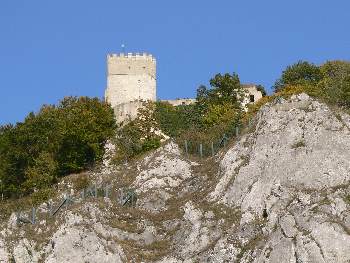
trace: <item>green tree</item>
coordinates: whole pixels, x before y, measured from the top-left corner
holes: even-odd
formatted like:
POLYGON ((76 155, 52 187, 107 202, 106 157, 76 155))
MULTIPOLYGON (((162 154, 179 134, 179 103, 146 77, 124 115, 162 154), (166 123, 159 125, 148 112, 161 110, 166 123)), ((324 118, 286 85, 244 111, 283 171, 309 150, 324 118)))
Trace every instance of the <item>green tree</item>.
POLYGON ((263 86, 259 84, 259 85, 256 86, 256 89, 261 92, 263 97, 264 97, 268 94, 267 93, 265 89, 264 86, 263 86))
POLYGON ((23 186, 25 190, 29 191, 47 188, 56 182, 57 176, 57 163, 53 158, 52 154, 45 152, 41 152, 34 162, 34 165, 29 167, 25 170, 25 182, 23 186))
POLYGON ((18 123, 14 126, 8 125, 0 127, 0 178, 4 194, 9 197, 31 192, 42 187, 46 187, 55 182, 57 177, 84 170, 102 159, 105 141, 114 136, 116 127, 113 110, 110 106, 96 98, 77 97, 67 97, 57 105, 44 105, 37 114, 31 113, 25 118, 24 122, 18 123))
POLYGON ((202 126, 202 121, 201 123, 202 118, 201 111, 196 104, 188 105, 184 105, 174 106, 168 103, 164 102, 157 102, 155 112, 154 112, 156 120, 159 125, 160 130, 170 137, 176 137, 180 135, 184 131, 190 128, 198 128, 202 126))
POLYGON ((231 74, 227 73, 223 75, 217 74, 210 80, 210 84, 211 88, 209 89, 202 85, 197 90, 197 98, 198 104, 220 104, 228 101, 232 105, 238 108, 241 106, 241 102, 243 99, 244 92, 241 86, 239 78, 236 73, 231 74))
POLYGON ((323 97, 325 97, 328 102, 336 104, 345 107, 350 108, 350 63, 346 61, 328 61, 320 67, 323 77, 318 86, 321 89, 323 97))
POLYGON ((283 71, 280 79, 275 82, 274 87, 275 92, 281 91, 284 88, 289 85, 305 85, 309 84, 312 85, 316 85, 323 78, 322 73, 319 67, 311 63, 304 61, 301 61, 289 66, 283 71))
POLYGON ((118 129, 114 142, 117 148, 117 151, 114 157, 114 161, 118 164, 128 160, 150 150, 158 148, 163 137, 160 131, 158 123, 155 116, 156 106, 154 102, 148 101, 143 103, 143 107, 139 108, 137 116, 135 119, 130 121, 118 129))
POLYGON ((236 109, 237 108, 232 107, 232 104, 228 102, 224 102, 226 103, 218 104, 213 104, 209 106, 207 113, 203 118, 204 123, 207 127, 211 127, 217 125, 225 124, 236 123, 240 116, 241 111, 236 109))
POLYGON ((59 143, 59 147, 57 153, 57 158, 59 165, 59 174, 63 175, 74 172, 78 172, 83 170, 97 162, 101 161, 104 153, 104 145, 107 139, 114 136, 116 128, 113 109, 107 104, 101 101, 97 98, 79 97, 81 98, 71 97, 67 97, 60 102, 58 108, 63 135, 59 143))

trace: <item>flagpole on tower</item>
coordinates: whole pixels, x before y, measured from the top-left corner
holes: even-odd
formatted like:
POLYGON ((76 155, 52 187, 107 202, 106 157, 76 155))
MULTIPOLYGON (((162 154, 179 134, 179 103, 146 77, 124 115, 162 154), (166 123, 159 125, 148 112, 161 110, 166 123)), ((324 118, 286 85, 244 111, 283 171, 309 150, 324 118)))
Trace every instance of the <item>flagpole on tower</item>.
POLYGON ((123 44, 121 45, 122 51, 122 53, 126 54, 125 53, 125 44, 123 44))

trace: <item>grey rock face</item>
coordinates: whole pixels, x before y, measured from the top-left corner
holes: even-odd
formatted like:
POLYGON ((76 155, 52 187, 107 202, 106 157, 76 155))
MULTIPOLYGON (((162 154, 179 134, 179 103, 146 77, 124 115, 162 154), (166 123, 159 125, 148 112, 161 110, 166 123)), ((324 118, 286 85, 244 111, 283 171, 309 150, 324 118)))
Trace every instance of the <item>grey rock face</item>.
POLYGON ((214 191, 208 196, 213 200, 224 203, 230 206, 239 206, 242 212, 241 225, 252 224, 257 220, 264 220, 264 228, 266 244, 262 250, 255 248, 259 255, 253 262, 346 262, 350 260, 349 244, 350 233, 348 225, 344 225, 344 212, 349 210, 349 204, 344 201, 349 194, 350 170, 350 142, 349 129, 345 121, 348 117, 339 118, 325 105, 313 100, 306 95, 302 94, 280 104, 267 105, 259 112, 257 125, 254 132, 243 137, 237 145, 226 153, 221 162, 222 176, 214 191))
POLYGON ((19 244, 18 244, 14 247, 13 254, 13 258, 15 262, 20 262, 27 263, 38 262, 38 258, 37 253, 34 248, 32 244, 26 239, 25 238, 21 240, 20 240, 19 244))
POLYGON ((0 237, 0 262, 3 263, 7 263, 8 261, 8 255, 6 247, 4 242, 0 237))
POLYGON ((166 201, 174 195, 174 190, 185 180, 191 178, 192 174, 192 166, 197 164, 183 159, 178 146, 174 143, 170 142, 162 148, 157 151, 140 162, 138 166, 139 173, 132 185, 136 190, 138 195, 141 196, 138 205, 147 211, 154 212, 164 211, 166 208, 166 201))

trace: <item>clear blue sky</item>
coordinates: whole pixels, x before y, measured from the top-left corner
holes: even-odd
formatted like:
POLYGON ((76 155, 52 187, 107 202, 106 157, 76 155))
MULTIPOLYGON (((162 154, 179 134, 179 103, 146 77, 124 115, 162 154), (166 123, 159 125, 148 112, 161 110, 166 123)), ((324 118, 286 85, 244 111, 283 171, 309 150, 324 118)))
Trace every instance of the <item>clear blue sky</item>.
POLYGON ((177 1, 155 0, 142 1, 126 0, 122 1, 116 0, 0 0, 0 124, 21 121, 31 111, 37 111, 42 104, 55 103, 66 95, 82 95, 102 97, 106 84, 106 53, 121 52, 120 44, 125 43, 127 52, 150 52, 156 56, 158 64, 158 98, 194 97, 196 89, 201 83, 205 84, 215 73, 236 72, 244 83, 259 83, 269 88, 287 65, 295 62, 300 59, 307 60, 318 64, 331 59, 350 59, 350 0, 225 0, 177 1))

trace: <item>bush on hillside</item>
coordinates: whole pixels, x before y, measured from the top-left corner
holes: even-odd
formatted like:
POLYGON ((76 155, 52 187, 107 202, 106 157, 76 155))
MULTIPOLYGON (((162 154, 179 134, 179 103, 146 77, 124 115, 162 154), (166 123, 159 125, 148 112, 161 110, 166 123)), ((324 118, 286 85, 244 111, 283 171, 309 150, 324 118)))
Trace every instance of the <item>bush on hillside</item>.
POLYGON ((160 133, 159 126, 155 118, 154 114, 156 105, 154 102, 149 101, 143 103, 143 107, 138 109, 137 117, 133 120, 129 120, 126 124, 120 127, 117 131, 116 137, 113 140, 113 142, 116 146, 116 153, 113 158, 115 163, 118 164, 129 161, 129 160, 150 150, 155 149, 159 147, 163 138, 163 137, 160 133))
POLYGON ((287 68, 282 74, 281 78, 277 80, 275 85, 276 95, 281 95, 285 96, 289 94, 294 94, 304 92, 312 96, 320 99, 330 104, 331 104, 346 108, 350 108, 350 63, 345 61, 329 61, 318 67, 319 66, 306 62, 299 62, 293 65, 287 67, 287 68))
POLYGON ((185 140, 189 142, 188 146, 196 150, 199 144, 205 144, 217 143, 223 138, 224 134, 228 134, 234 130, 236 126, 240 124, 240 120, 243 115, 243 111, 241 103, 243 99, 244 91, 240 83, 238 75, 234 73, 230 74, 227 73, 222 75, 220 74, 215 75, 210 81, 211 86, 209 89, 202 84, 197 90, 196 103, 191 105, 181 105, 175 107, 167 103, 157 102, 155 112, 155 118, 159 124, 159 128, 167 135, 176 139, 180 145, 183 145, 185 140))
POLYGON ((224 124, 236 123, 240 118, 241 114, 242 113, 240 109, 238 109, 228 102, 224 102, 221 104, 211 104, 209 105, 206 113, 203 117, 203 122, 206 128, 207 127, 211 127, 219 125, 224 124))
POLYGON ((316 85, 322 78, 322 73, 319 67, 313 64, 306 61, 300 61, 296 63, 287 67, 282 73, 281 77, 275 82, 274 87, 275 93, 280 91, 289 85, 316 85))
POLYGON ((257 84, 256 89, 261 92, 263 97, 267 96, 267 93, 264 87, 265 86, 259 85, 258 86, 257 84))
POLYGON ((326 101, 330 103, 338 105, 342 107, 350 108, 350 63, 343 61, 329 61, 319 67, 323 75, 323 79, 318 83, 318 87, 323 94, 326 101))
POLYGON ((205 106, 216 104, 230 103, 234 108, 241 109, 241 103, 244 97, 244 91, 240 83, 239 76, 235 73, 231 74, 227 73, 223 75, 217 73, 210 81, 210 87, 209 89, 202 84, 197 90, 197 98, 196 96, 198 106, 203 108, 205 111, 206 107, 205 106))
POLYGON ((183 132, 191 128, 197 128, 202 127, 203 123, 201 122, 202 116, 200 110, 196 104, 188 105, 184 105, 174 106, 166 102, 156 102, 156 106, 154 114, 156 120, 159 126, 160 130, 169 136, 175 138, 179 136, 183 132))
POLYGON ((44 105, 37 114, 31 113, 25 118, 24 122, 14 125, 5 125, 0 128, 0 183, 1 189, 6 196, 18 196, 22 194, 30 193, 37 189, 45 188, 56 182, 57 178, 86 169, 102 159, 104 152, 104 143, 115 134, 116 127, 113 110, 110 106, 96 98, 78 97, 67 97, 57 105, 44 105))

